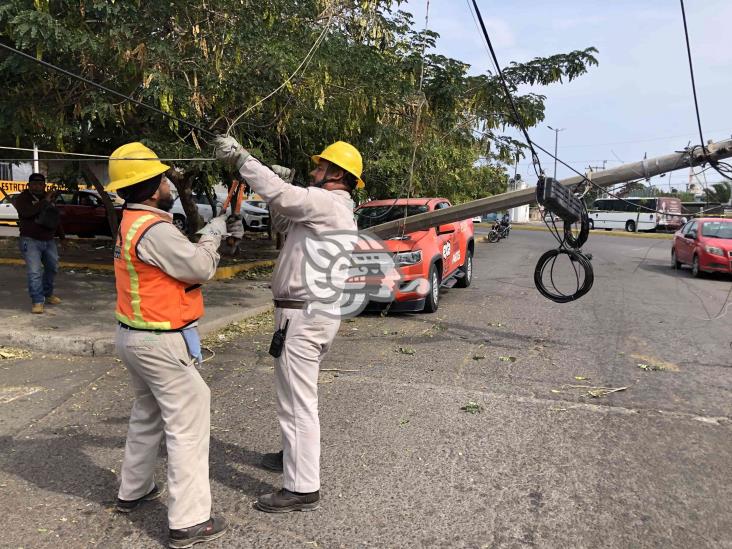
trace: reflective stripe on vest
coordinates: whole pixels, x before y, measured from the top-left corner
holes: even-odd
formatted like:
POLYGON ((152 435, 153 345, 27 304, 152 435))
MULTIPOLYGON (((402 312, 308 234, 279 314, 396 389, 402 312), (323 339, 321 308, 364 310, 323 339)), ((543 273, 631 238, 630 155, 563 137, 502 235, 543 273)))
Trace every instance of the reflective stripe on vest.
POLYGON ((123 255, 130 280, 130 284, 131 304, 134 316, 133 318, 129 318, 118 311, 115 313, 117 320, 134 328, 150 330, 171 330, 171 324, 169 321, 161 322, 149 322, 144 320, 141 309, 141 298, 139 290, 139 277, 133 263, 130 251, 132 243, 141 226, 149 221, 158 218, 154 215, 143 215, 132 223, 125 237, 123 245, 123 255))

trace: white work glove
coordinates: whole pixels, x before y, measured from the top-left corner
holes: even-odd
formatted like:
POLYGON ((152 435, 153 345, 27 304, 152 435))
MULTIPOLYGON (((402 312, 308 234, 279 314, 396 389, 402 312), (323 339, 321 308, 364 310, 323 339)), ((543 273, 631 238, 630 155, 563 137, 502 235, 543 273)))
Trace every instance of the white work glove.
POLYGON ((232 237, 238 240, 242 240, 244 233, 244 229, 242 221, 242 217, 239 213, 228 217, 226 221, 226 225, 227 233, 232 237))
POLYGON ((227 223, 226 219, 228 214, 225 213, 214 218, 195 234, 201 235, 220 236, 226 235, 228 233, 227 228, 227 223))
POLYGON ((233 167, 238 171, 245 162, 251 155, 248 151, 241 146, 235 138, 222 136, 214 137, 215 153, 216 158, 224 163, 233 167))
POLYGON ((294 179, 295 173, 292 169, 278 165, 272 165, 271 170, 279 177, 283 180, 288 183, 292 183, 294 179))

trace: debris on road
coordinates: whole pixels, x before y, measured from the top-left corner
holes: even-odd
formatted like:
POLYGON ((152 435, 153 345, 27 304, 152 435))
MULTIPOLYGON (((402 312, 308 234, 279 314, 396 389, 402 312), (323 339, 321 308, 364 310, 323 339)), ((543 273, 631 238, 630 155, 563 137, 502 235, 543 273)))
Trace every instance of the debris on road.
POLYGON ((408 347, 399 347, 396 351, 396 352, 407 355, 414 355, 416 354, 416 350, 412 348, 408 347))
POLYGON ((512 356, 500 356, 497 358, 501 361, 506 362, 516 362, 516 357, 512 356))
POLYGON ((483 409, 481 405, 476 402, 472 401, 468 401, 468 403, 460 408, 463 411, 472 414, 481 413, 483 409))
POLYGON ((648 355, 635 353, 630 355, 636 362, 639 368, 646 370, 679 372, 680 370, 679 366, 673 363, 648 355), (645 365, 649 368, 641 368, 641 364, 645 365))
POLYGON ((237 322, 230 324, 217 332, 207 335, 202 341, 202 345, 210 347, 219 347, 231 341, 240 337, 259 333, 265 330, 271 330, 274 322, 272 310, 259 315, 237 322))
POLYGON ((594 388, 588 391, 588 395, 594 398, 599 398, 615 392, 623 391, 628 389, 627 385, 626 387, 612 388, 594 388))
POLYGON ((10 347, 0 346, 0 359, 4 360, 19 359, 28 359, 32 357, 32 355, 30 351, 23 349, 10 347))
POLYGON ((645 371, 678 371, 678 368, 672 369, 665 365, 669 363, 662 363, 662 364, 650 362, 649 363, 643 362, 639 362, 641 363, 637 363, 637 367, 645 371))

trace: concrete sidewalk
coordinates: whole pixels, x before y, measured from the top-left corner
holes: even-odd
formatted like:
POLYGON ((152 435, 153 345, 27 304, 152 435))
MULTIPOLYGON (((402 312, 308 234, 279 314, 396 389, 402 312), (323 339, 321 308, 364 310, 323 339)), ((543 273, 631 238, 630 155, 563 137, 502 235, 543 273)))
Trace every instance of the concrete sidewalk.
MULTIPOLYGON (((63 299, 63 303, 56 306, 46 306, 46 312, 41 315, 30 314, 31 303, 27 292, 25 267, 21 265, 0 265, 0 278, 3 282, 0 288, 0 317, 5 322, 0 335, 0 346, 12 346, 50 352, 89 356, 104 356, 114 354, 114 339, 116 324, 114 313, 116 293, 113 273, 80 269, 64 269, 59 272, 56 283, 56 294, 63 299)), ((261 313, 270 309, 272 305, 268 280, 233 279, 210 282, 204 286, 206 314, 199 325, 202 336, 226 325, 261 313)))

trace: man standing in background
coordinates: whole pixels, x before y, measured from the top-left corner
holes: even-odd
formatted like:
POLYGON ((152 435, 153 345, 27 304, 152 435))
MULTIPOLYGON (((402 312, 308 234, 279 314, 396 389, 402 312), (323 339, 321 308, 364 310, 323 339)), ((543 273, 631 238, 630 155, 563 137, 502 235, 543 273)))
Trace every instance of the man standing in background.
POLYGON ((62 240, 65 236, 59 222, 59 210, 53 205, 57 193, 46 190, 46 180, 44 174, 34 173, 29 176, 28 188, 21 192, 12 202, 18 213, 18 223, 20 235, 19 242, 20 251, 26 263, 27 268, 28 288, 32 304, 31 313, 42 314, 44 310, 44 304, 58 305, 62 300, 54 294, 54 282, 58 267, 58 250, 54 237, 59 236, 62 240))

